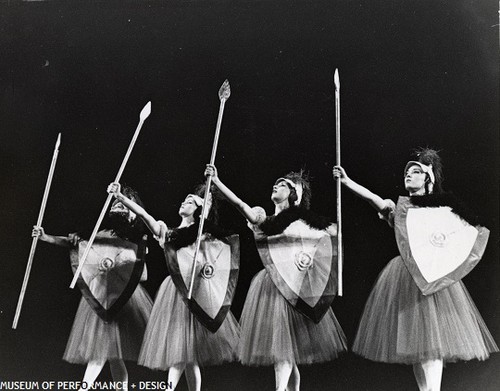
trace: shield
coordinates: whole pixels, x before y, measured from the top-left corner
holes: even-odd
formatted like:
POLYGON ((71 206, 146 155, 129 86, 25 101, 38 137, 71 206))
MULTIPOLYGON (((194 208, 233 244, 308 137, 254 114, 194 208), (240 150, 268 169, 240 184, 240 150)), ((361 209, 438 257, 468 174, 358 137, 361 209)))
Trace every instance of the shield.
POLYGON ((267 270, 273 282, 284 297, 294 308, 313 321, 319 323, 333 301, 337 292, 337 239, 324 231, 314 229, 310 227, 301 220, 297 220, 288 226, 282 234, 264 237, 256 237, 256 244, 263 263, 267 270))
POLYGON ((452 212, 450 207, 446 206, 432 207, 418 207, 413 205, 408 197, 400 197, 396 208, 395 225, 396 238, 401 255, 406 266, 423 295, 430 295, 458 281, 468 274, 480 260, 485 250, 489 235, 489 230, 481 226, 474 227, 452 212))
POLYGON ((222 240, 216 239, 207 234, 201 241, 197 262, 192 296, 191 301, 187 299, 191 276, 192 266, 195 250, 195 243, 177 250, 166 241, 164 250, 168 268, 174 283, 192 313, 203 326, 213 333, 217 331, 223 322, 230 308, 235 291, 239 272, 239 259, 240 253, 238 235, 229 236, 222 240))
MULTIPOLYGON (((139 246, 123 239, 103 232, 99 232, 92 246, 77 282, 83 296, 97 315, 107 322, 112 320, 129 299, 137 287, 144 269, 144 258, 146 246, 146 236, 139 246)), ((88 242, 82 239, 70 253, 70 259, 73 272, 77 270, 80 258, 84 252, 88 242)))

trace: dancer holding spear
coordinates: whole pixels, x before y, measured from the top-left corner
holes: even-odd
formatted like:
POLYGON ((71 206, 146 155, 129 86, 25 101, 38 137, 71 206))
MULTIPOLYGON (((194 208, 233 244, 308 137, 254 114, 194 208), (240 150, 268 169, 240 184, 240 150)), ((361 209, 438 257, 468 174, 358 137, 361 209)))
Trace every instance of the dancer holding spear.
MULTIPOLYGON (((41 225, 34 226, 32 236, 45 242, 69 248, 72 267, 78 277, 76 281, 83 295, 78 308, 63 358, 70 363, 87 364, 82 389, 90 388, 104 366, 109 361, 113 379, 120 384, 123 390, 127 390, 128 374, 124 360, 137 361, 145 329, 152 307, 152 300, 139 282, 146 279, 146 271, 144 261, 146 242, 143 222, 121 202, 114 201, 107 215, 109 201, 107 201, 96 227, 90 236, 85 233, 73 233, 66 236, 47 235, 41 225), (85 264, 81 259, 86 256, 85 264)), ((150 114, 150 102, 141 112, 139 125, 118 174, 122 173, 143 122, 150 114)), ((128 187, 122 191, 138 205, 143 205, 137 192, 128 187)))
MULTIPOLYGON (((344 186, 357 196, 366 201, 378 212, 379 217, 387 222, 394 229, 400 255, 391 260, 378 277, 366 304, 353 346, 353 352, 373 361, 392 363, 411 364, 419 391, 440 391, 444 363, 470 359, 486 360, 492 352, 497 352, 498 348, 461 279, 480 261, 487 243, 489 232, 486 228, 478 225, 477 218, 451 194, 444 192, 442 186, 443 180, 442 161, 437 151, 429 148, 422 148, 415 151, 417 159, 408 162, 403 170, 405 188, 409 196, 400 196, 396 204, 392 200, 384 199, 351 179, 341 165, 339 155, 333 170, 340 196, 340 185, 344 186)), ((335 75, 337 123, 337 153, 339 152, 340 130, 339 94, 340 84, 337 71, 335 75)))
POLYGON ((248 221, 248 225, 253 232, 258 251, 265 268, 254 277, 247 296, 241 318, 242 335, 238 353, 240 361, 245 365, 257 366, 274 365, 276 391, 300 390, 300 376, 298 365, 323 362, 335 359, 339 353, 346 350, 345 336, 330 306, 341 285, 340 274, 336 264, 340 241, 336 237, 338 233, 337 226, 327 218, 319 216, 309 210, 311 195, 310 183, 304 172, 291 172, 277 179, 273 187, 271 198, 275 206, 274 214, 268 217, 262 207, 252 208, 232 192, 219 178, 212 160, 207 166, 205 174, 231 203, 239 210, 248 221))
POLYGON ((222 193, 247 219, 249 228, 253 231, 258 251, 265 269, 259 272, 253 279, 244 306, 240 321, 242 330, 238 353, 241 364, 253 366, 274 365, 276 391, 300 390, 300 376, 298 365, 331 361, 346 349, 346 338, 330 306, 336 293, 336 225, 328 219, 317 215, 309 210, 311 195, 309 180, 303 172, 291 172, 277 179, 272 189, 271 199, 275 207, 274 214, 268 217, 262 207, 252 208, 233 193, 220 179, 215 166, 208 164, 205 172, 222 193))
POLYGON ((416 151, 418 159, 407 162, 403 172, 405 188, 409 196, 400 196, 396 204, 392 200, 383 199, 350 178, 342 166, 334 166, 333 176, 353 193, 370 204, 387 223, 394 229, 400 255, 392 259, 379 275, 365 306, 352 351, 372 361, 413 365, 414 375, 420 391, 440 391, 444 363, 472 359, 484 360, 499 349, 461 279, 480 261, 490 232, 477 224, 477 220, 456 198, 442 190, 443 175, 441 159, 436 150, 425 148, 416 151))
MULTIPOLYGON (((167 227, 165 223, 154 218, 145 210, 121 193, 119 183, 111 183, 108 188, 108 192, 138 215, 144 221, 164 250, 169 275, 162 284, 157 294, 149 323, 146 330, 139 360, 139 364, 158 370, 168 370, 168 385, 175 389, 183 373, 185 373, 189 391, 197 391, 201 390, 201 375, 200 366, 216 365, 236 360, 236 350, 239 339, 239 326, 230 309, 237 281, 239 262, 239 241, 237 235, 229 235, 216 225, 217 215, 217 200, 210 191, 210 180, 205 184, 198 187, 193 194, 188 194, 180 206, 178 213, 181 218, 180 224, 175 228, 167 227)), ((229 84, 226 79, 219 91, 220 107, 212 152, 212 162, 215 157, 225 101, 229 98, 230 93, 229 84)))

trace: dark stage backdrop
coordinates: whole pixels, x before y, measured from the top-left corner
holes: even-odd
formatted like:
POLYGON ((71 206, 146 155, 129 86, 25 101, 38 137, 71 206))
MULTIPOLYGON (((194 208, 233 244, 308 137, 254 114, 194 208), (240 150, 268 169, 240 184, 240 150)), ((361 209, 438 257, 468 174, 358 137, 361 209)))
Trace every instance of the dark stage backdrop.
MULTIPOLYGON (((106 197, 106 185, 113 180, 137 124, 139 111, 150 99, 153 112, 145 124, 121 181, 137 188, 152 215, 174 226, 180 221, 176 211, 187 192, 203 180, 204 165, 209 159, 219 104, 217 92, 224 79, 230 79, 232 94, 226 105, 217 161, 220 177, 250 205, 261 205, 271 212, 270 192, 275 179, 291 170, 306 168, 313 178, 313 210, 326 215, 335 215, 335 185, 330 172, 335 159, 333 70, 339 67, 342 87, 342 162, 352 177, 387 199, 403 194, 402 171, 413 147, 430 146, 440 149, 445 164, 446 188, 458 194, 476 211, 492 232, 484 259, 464 281, 495 339, 500 342, 498 122, 498 17, 496 1, 445 0, 391 1, 327 1, 175 1, 73 2, 1 2, 0 7, 1 254, 0 273, 0 380, 81 380, 85 367, 66 363, 61 359, 81 293, 68 288, 72 276, 66 250, 39 243, 18 329, 10 329, 31 243, 31 227, 36 221, 56 137, 62 132, 62 145, 43 224, 48 233, 65 234, 94 224, 106 197)), ((368 205, 346 193, 343 198, 345 253, 345 294, 332 305, 351 345, 365 301, 379 272, 397 252, 393 233, 368 205)), ((376 364, 349 353, 334 362, 302 367, 302 390, 417 390, 410 366, 376 364)), ((229 365, 203 369, 204 390, 271 390, 274 386, 273 369, 229 365)), ((487 361, 449 364, 444 371, 443 390, 500 390, 500 354, 487 361)), ((262 268, 243 218, 226 205, 221 210, 222 222, 238 230, 242 239, 242 268, 233 311, 239 317, 252 276, 262 268)), ((153 298, 166 273, 163 256, 153 240, 148 260, 150 279, 146 285, 153 298)), ((166 374, 129 364, 130 380, 165 380, 166 374)), ((111 379, 107 368, 101 379, 111 379)))

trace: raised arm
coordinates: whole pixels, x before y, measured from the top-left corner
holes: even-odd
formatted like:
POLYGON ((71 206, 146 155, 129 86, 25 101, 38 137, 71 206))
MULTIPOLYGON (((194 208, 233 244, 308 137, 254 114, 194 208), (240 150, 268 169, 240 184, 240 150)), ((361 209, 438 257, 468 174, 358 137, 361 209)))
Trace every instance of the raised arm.
POLYGON ((33 226, 32 237, 38 237, 39 240, 52 244, 59 246, 66 247, 70 247, 77 244, 78 240, 79 240, 78 236, 74 234, 70 234, 69 236, 58 236, 46 234, 43 227, 39 226, 33 226))
POLYGON ((145 209, 130 199, 125 196, 121 191, 121 185, 115 181, 108 186, 107 192, 112 195, 125 206, 141 218, 153 234, 159 237, 161 232, 160 224, 154 217, 147 213, 145 209))
POLYGON ((259 222, 258 218, 258 214, 247 204, 243 201, 223 183, 218 176, 216 167, 213 165, 207 164, 205 172, 205 176, 212 176, 212 181, 228 200, 250 223, 255 224, 259 222))
POLYGON ((346 187, 352 192, 359 197, 363 199, 369 203, 378 213, 382 212, 387 206, 387 202, 379 196, 354 181, 348 177, 344 169, 340 166, 334 166, 333 171, 333 175, 335 179, 339 178, 342 184, 346 187))

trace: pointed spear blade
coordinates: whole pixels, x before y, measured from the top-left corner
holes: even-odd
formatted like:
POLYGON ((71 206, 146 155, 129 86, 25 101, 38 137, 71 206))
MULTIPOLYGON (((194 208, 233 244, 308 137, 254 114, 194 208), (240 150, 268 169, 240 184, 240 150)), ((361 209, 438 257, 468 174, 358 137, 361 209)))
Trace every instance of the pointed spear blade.
POLYGON ((55 149, 58 150, 61 142, 61 133, 59 133, 58 136, 56 143, 55 149))
POLYGON ((340 82, 338 70, 339 69, 335 69, 334 77, 334 81, 335 87, 336 89, 340 89, 340 82))
POLYGON ((148 118, 151 112, 151 102, 149 101, 144 107, 141 112, 140 115, 140 120, 143 121, 148 118))
POLYGON ((231 94, 229 81, 226 79, 220 88, 218 95, 220 100, 226 100, 230 97, 230 93, 231 94))

